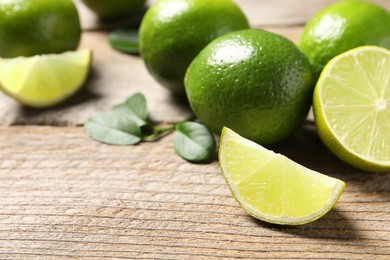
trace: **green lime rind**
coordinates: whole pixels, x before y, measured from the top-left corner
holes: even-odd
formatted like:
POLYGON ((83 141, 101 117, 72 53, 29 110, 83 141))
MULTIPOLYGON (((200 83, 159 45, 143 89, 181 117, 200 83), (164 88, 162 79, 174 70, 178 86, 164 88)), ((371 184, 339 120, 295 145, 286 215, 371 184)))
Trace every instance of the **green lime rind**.
POLYGON ((325 66, 332 58, 344 52, 357 47, 367 45, 376 45, 388 48, 390 49, 390 15, 389 11, 377 4, 368 1, 354 0, 349 0, 345 1, 339 1, 333 4, 327 6, 321 10, 308 21, 300 38, 299 45, 313 66, 317 78, 325 66))
POLYGON ((183 82, 186 71, 191 62, 202 49, 211 41, 221 35, 234 31, 249 28, 249 24, 245 15, 237 5, 231 0, 160 0, 151 6, 143 17, 139 31, 140 45, 140 54, 149 72, 157 82, 174 94, 184 96, 185 92, 183 82))
POLYGON ((109 19, 122 18, 128 16, 130 16, 134 13, 139 11, 143 8, 145 4, 145 0, 109 0, 111 1, 103 0, 82 0, 83 3, 91 10, 98 15, 101 19, 109 19))
POLYGON ((72 0, 63 0, 59 1, 45 0, 9 0, 7 1, 1 1, 0 8, 0 56, 6 58, 12 58, 20 56, 28 57, 41 54, 58 53, 69 51, 76 50, 79 45, 81 34, 81 29, 79 16, 75 5, 72 0))
POLYGON ((301 51, 289 40, 279 35, 263 30, 247 29, 229 33, 214 40, 201 51, 193 61, 187 71, 184 82, 187 95, 191 108, 200 121, 216 134, 220 134, 223 127, 229 127, 244 137, 264 145, 273 144, 281 141, 289 136, 303 124, 310 109, 315 83, 310 63, 301 51))

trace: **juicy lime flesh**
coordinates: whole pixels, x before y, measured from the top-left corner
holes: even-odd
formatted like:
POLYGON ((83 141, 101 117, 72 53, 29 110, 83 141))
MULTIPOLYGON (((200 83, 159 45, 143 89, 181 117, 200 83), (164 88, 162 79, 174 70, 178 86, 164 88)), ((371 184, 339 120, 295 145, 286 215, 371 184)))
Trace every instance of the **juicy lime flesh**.
POLYGON ((76 91, 82 84, 86 78, 88 73, 91 56, 91 50, 84 50, 76 52, 68 52, 56 55, 40 55, 27 58, 23 57, 8 59, 4 59, 0 60, 0 83, 1 87, 6 93, 27 105, 36 106, 43 106, 53 104, 62 100, 76 91))
POLYGON ((375 47, 365 51, 361 48, 352 51, 346 55, 342 55, 338 58, 324 71, 323 80, 320 87, 321 105, 321 110, 329 127, 336 138, 344 147, 357 156, 372 161, 376 161, 382 164, 386 164, 390 166, 390 58, 390 52, 384 49, 375 47))
POLYGON ((278 224, 300 224, 307 223, 319 218, 331 209, 338 199, 345 185, 342 181, 321 174, 306 168, 281 155, 266 149, 261 146, 241 137, 228 128, 224 128, 221 143, 219 155, 220 165, 225 178, 234 196, 240 205, 251 215, 265 221, 278 224))

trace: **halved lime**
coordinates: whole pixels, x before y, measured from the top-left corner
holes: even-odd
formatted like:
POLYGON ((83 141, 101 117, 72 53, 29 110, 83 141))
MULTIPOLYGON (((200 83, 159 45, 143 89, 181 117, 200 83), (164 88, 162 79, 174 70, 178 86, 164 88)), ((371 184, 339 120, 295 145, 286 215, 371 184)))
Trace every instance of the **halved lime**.
POLYGON ((253 217, 271 223, 286 225, 298 225, 311 222, 326 214, 334 206, 346 185, 343 181, 316 172, 296 163, 284 156, 273 152, 249 140, 242 137, 228 128, 224 127, 222 133, 219 154, 220 168, 233 196, 245 211, 253 217))
POLYGON ((29 57, 23 57, 0 59, 0 89, 23 104, 32 107, 45 107, 57 104, 73 94, 82 86, 88 75, 90 67, 92 52, 89 48, 85 50, 73 51, 57 54, 52 54, 40 55, 29 57))
POLYGON ((342 160, 358 168, 370 171, 390 171, 390 51, 381 47, 369 46, 364 46, 346 52, 334 58, 327 64, 322 73, 315 89, 313 103, 315 119, 319 135, 325 144, 342 160))

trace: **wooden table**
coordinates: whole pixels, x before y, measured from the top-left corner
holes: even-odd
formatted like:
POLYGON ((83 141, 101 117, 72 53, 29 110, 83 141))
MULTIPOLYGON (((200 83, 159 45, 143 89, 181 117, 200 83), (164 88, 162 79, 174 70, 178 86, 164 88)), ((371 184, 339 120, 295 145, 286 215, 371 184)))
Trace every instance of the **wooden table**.
MULTIPOLYGON (((77 2, 84 29, 81 48, 92 47, 94 51, 93 72, 84 89, 66 103, 52 109, 42 110, 27 109, 0 93, 0 192, 0 259, 219 259, 223 258, 268 259, 390 259, 390 173, 368 173, 357 170, 339 161, 321 143, 310 120, 291 138, 272 148, 311 168, 346 181, 347 186, 336 207, 321 219, 313 223, 296 227, 271 225, 256 220, 245 214, 232 197, 222 177, 216 160, 212 164, 196 165, 182 160, 174 153, 171 135, 154 143, 147 143, 130 147, 119 147, 100 144, 88 138, 83 132, 81 125, 93 112, 105 110, 139 90, 147 96, 153 121, 164 123, 180 120, 189 114, 189 108, 176 101, 148 75, 139 57, 122 54, 111 49, 107 42, 107 31, 86 8, 77 2)), ((324 6, 334 1, 236 0, 249 18, 253 27, 262 28, 282 34, 296 42, 304 24, 311 15, 324 6)), ((390 10, 389 0, 376 0, 383 6, 390 10)))

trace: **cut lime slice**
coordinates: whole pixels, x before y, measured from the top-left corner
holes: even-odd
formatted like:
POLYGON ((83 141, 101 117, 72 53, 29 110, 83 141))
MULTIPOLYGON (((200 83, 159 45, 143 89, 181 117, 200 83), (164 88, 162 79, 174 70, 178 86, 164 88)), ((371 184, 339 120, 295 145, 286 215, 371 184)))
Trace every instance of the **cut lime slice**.
POLYGON ((284 156, 273 152, 251 141, 240 136, 231 130, 225 127, 222 132, 219 153, 219 161, 221 170, 233 196, 245 211, 253 217, 271 223, 286 225, 298 225, 311 222, 326 214, 336 203, 345 186, 343 181, 316 172, 298 164, 284 156))
POLYGON ((40 55, 29 57, 21 57, 6 59, 0 59, 0 89, 23 104, 32 107, 45 107, 57 104, 73 94, 82 86, 87 77, 91 63, 92 51, 88 49, 86 50, 72 51, 59 54, 54 54, 40 55))
POLYGON ((313 103, 315 120, 319 135, 324 143, 342 160, 358 168, 370 171, 390 171, 390 51, 380 47, 366 46, 354 49, 337 56, 328 63, 322 73, 315 89, 313 103))

